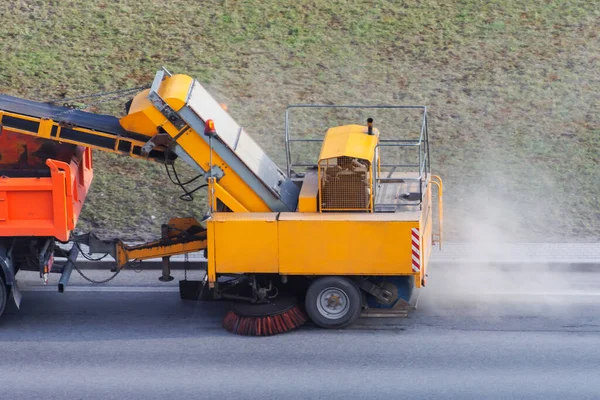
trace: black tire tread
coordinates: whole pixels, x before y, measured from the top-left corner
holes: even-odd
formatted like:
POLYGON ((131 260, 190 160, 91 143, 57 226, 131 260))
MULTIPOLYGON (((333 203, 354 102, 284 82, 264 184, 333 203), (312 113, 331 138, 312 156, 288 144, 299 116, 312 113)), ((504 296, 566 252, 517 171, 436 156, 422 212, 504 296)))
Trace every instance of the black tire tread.
POLYGON ((356 283, 347 277, 333 276, 320 277, 311 283, 306 293, 305 306, 308 315, 315 324, 323 328, 330 329, 339 329, 347 327, 357 320, 362 310, 362 294, 356 283), (337 321, 331 320, 326 318, 319 313, 316 304, 317 297, 321 291, 328 287, 338 287, 344 290, 348 296, 350 305, 350 310, 344 317, 337 321))
POLYGON ((3 278, 2 274, 0 274, 0 315, 1 317, 6 307, 8 299, 8 287, 7 287, 3 278))

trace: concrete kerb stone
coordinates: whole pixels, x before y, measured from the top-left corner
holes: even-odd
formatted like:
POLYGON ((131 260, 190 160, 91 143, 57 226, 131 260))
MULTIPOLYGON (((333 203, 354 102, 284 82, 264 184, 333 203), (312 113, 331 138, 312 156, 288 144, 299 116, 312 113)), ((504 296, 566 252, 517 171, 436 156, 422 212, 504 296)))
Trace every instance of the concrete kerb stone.
POLYGON ((436 248, 431 255, 431 262, 438 263, 479 263, 502 264, 600 264, 600 243, 507 243, 495 244, 491 243, 481 244, 456 243, 443 244, 441 251, 436 248))

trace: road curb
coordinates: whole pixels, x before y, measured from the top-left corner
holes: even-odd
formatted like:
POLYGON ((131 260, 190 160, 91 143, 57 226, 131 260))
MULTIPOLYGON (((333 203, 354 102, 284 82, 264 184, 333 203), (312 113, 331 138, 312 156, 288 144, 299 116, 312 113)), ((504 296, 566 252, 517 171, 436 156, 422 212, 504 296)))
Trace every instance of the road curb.
POLYGON ((588 263, 569 263, 559 262, 553 263, 524 261, 516 262, 486 262, 466 260, 459 262, 455 260, 450 261, 436 260, 431 260, 429 265, 433 268, 437 269, 439 268, 450 269, 454 268, 459 269, 465 267, 476 269, 477 268, 484 270, 488 268, 499 270, 504 270, 513 272, 517 270, 532 270, 542 272, 587 272, 591 273, 600 272, 600 263, 586 262, 588 263))

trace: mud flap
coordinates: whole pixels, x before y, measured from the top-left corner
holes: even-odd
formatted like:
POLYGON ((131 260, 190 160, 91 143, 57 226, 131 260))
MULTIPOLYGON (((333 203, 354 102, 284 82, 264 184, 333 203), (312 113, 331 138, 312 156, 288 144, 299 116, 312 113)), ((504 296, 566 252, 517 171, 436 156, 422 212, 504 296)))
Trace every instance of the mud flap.
POLYGON ((20 309, 21 299, 22 301, 22 295, 17 282, 15 281, 10 287, 10 292, 12 296, 15 306, 16 304, 17 309, 20 309))

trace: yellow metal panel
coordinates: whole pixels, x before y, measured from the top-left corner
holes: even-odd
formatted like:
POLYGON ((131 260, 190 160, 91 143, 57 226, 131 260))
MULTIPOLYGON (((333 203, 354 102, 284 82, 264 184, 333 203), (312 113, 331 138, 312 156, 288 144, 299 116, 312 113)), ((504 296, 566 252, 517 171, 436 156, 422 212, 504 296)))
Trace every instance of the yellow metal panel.
POLYGON ((249 211, 238 202, 231 194, 221 187, 217 182, 216 178, 207 178, 208 185, 209 201, 211 202, 213 211, 217 209, 217 204, 216 199, 221 200, 231 211, 236 212, 242 212, 246 213, 249 211))
POLYGON ((158 133, 158 127, 167 119, 154 106, 147 97, 150 90, 146 89, 135 96, 132 100, 128 114, 128 115, 120 119, 120 124, 125 130, 149 136, 152 136, 158 133))
POLYGON ((322 146, 319 161, 327 159, 345 156, 363 159, 372 161, 374 157, 374 152, 378 142, 379 132, 374 128, 374 135, 367 135, 367 126, 355 125, 347 125, 338 127, 330 128, 326 133, 322 146))
POLYGON ((373 220, 353 219, 347 215, 345 219, 325 219, 316 217, 324 214, 302 214, 313 218, 296 219, 292 218, 281 218, 291 213, 281 213, 279 220, 279 251, 280 263, 279 270, 280 274, 301 275, 413 275, 411 264, 412 255, 411 236, 411 229, 418 227, 418 221, 405 221, 378 219, 373 220))
POLYGON ((220 212, 214 212, 210 220, 214 222, 246 221, 276 221, 279 213, 273 212, 242 213, 220 212))
POLYGON ((352 213, 348 212, 324 213, 280 213, 279 221, 347 221, 351 222, 354 221, 377 222, 383 221, 392 222, 406 222, 411 221, 417 223, 420 221, 421 212, 417 211, 405 211, 407 212, 385 213, 352 213))
MULTIPOLYGON (((133 99, 127 116, 121 118, 120 122, 122 127, 129 131, 151 136, 158 134, 158 128, 166 122, 166 117, 147 99, 150 89, 147 89, 137 94, 133 99)), ((185 75, 174 75, 165 79, 161 84, 158 90, 158 94, 163 98, 168 105, 176 111, 180 110, 185 104, 191 86, 193 82, 193 78, 185 75)))
POLYGON ((276 219, 278 213, 214 213, 212 219, 215 229, 216 273, 278 273, 278 225, 276 219))
POLYGON ((158 93, 173 110, 178 111, 185 105, 191 86, 193 82, 193 78, 187 75, 177 74, 167 78, 161 83, 158 93))
POLYGON ((38 136, 45 138, 50 138, 53 125, 53 120, 49 119, 41 118, 43 119, 40 119, 38 131, 38 136))
POLYGON ((297 208, 299 212, 317 212, 318 184, 318 176, 316 172, 312 171, 307 171, 303 180, 302 186, 300 191, 298 203, 298 207, 297 208))

